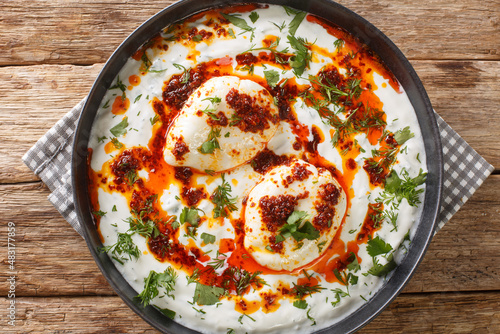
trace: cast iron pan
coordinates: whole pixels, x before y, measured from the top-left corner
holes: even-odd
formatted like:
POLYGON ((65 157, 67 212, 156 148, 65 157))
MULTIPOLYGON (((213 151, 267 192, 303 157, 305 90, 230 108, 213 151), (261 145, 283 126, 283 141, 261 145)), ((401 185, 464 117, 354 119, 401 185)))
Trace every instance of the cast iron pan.
MULTIPOLYGON (((331 327, 317 333, 348 333, 360 329, 382 311, 398 294, 409 280, 423 256, 432 237, 440 205, 442 182, 442 154, 440 138, 432 107, 422 84, 411 65, 398 48, 379 30, 360 16, 340 5, 328 0, 265 0, 257 2, 290 6, 319 16, 345 29, 371 48, 383 61, 403 86, 416 112, 424 140, 428 172, 423 212, 421 220, 407 255, 383 288, 361 308, 331 327)), ((98 266, 110 284, 125 303, 147 322, 160 331, 179 334, 196 332, 180 325, 164 316, 152 306, 144 307, 134 299, 137 294, 116 269, 107 254, 97 251, 102 245, 92 218, 87 186, 87 163, 88 155, 87 146, 91 128, 102 98, 117 74, 130 56, 156 33, 169 24, 187 17, 199 11, 219 6, 230 5, 244 1, 219 0, 185 0, 174 4, 160 12, 144 23, 124 41, 109 59, 94 84, 87 99, 76 130, 72 161, 72 178, 75 207, 88 246, 98 266)))

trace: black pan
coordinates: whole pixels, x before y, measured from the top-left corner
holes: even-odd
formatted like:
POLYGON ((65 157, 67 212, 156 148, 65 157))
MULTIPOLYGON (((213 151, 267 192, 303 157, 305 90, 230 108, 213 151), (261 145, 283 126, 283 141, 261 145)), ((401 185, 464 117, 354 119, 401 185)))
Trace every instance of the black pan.
MULTIPOLYGON (((407 255, 381 290, 359 309, 331 327, 317 333, 349 333, 357 330, 364 326, 383 310, 399 293, 411 277, 423 257, 432 237, 439 210, 442 186, 442 170, 443 162, 440 138, 432 106, 421 82, 411 65, 399 49, 379 30, 360 16, 340 5, 328 0, 264 0, 259 2, 272 4, 285 5, 311 13, 332 22, 348 31, 374 51, 394 74, 404 88, 416 112, 424 140, 428 172, 423 213, 407 255)), ((72 178, 75 206, 88 247, 98 266, 110 284, 127 305, 152 326, 163 332, 180 334, 196 332, 168 319, 152 306, 144 307, 133 298, 137 293, 130 286, 117 270, 107 254, 97 251, 102 245, 93 221, 87 187, 87 163, 88 155, 87 146, 91 128, 102 98, 117 74, 130 56, 156 33, 169 24, 187 17, 197 12, 219 6, 230 5, 241 2, 228 0, 182 0, 163 10, 144 23, 123 42, 109 59, 93 85, 83 110, 76 130, 72 161, 72 178)))

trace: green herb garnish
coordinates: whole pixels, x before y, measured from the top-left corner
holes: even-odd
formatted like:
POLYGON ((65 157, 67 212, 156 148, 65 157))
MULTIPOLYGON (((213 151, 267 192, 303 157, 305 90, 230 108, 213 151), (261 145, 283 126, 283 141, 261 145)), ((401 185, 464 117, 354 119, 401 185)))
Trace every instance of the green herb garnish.
POLYGON ((217 138, 221 136, 220 133, 221 129, 214 129, 214 127, 211 127, 211 129, 209 133, 208 138, 198 149, 202 154, 213 154, 215 150, 216 149, 220 149, 220 145, 218 140, 217 138))
POLYGON ((245 31, 242 33, 250 32, 251 34, 250 41, 253 41, 255 28, 250 27, 245 20, 235 15, 225 14, 226 13, 221 13, 222 16, 235 26, 245 31))
POLYGON ((214 286, 210 286, 206 285, 196 282, 196 286, 193 301, 199 305, 213 305, 219 302, 219 297, 224 294, 225 290, 222 288, 214 286))
POLYGON ((294 36, 298 28, 303 20, 306 16, 307 14, 306 12, 298 11, 295 15, 291 22, 289 24, 289 31, 290 35, 294 36))
POLYGON ((179 64, 175 63, 172 65, 178 69, 183 71, 181 79, 181 83, 184 84, 186 84, 190 79, 190 71, 183 66, 179 64))
POLYGON ((141 255, 140 251, 133 241, 132 242, 131 234, 125 233, 118 233, 118 237, 116 243, 110 246, 104 247, 99 249, 99 251, 104 252, 109 252, 112 254, 112 258, 118 262, 123 265, 124 261, 131 260, 133 256, 136 260, 141 255))
POLYGON ((267 70, 269 71, 264 71, 264 75, 267 82, 270 87, 274 88, 278 82, 280 78, 278 72, 274 70, 267 70))
POLYGON ((128 121, 128 117, 125 117, 122 121, 110 129, 110 131, 115 137, 119 137, 125 134, 126 134, 127 130, 126 129, 129 125, 128 121))
POLYGON ((144 289, 136 298, 140 299, 144 307, 145 306, 149 305, 154 298, 159 295, 159 288, 163 287, 165 291, 165 295, 171 298, 176 299, 172 294, 174 290, 175 282, 177 278, 177 275, 175 271, 172 267, 168 267, 163 273, 158 273, 153 270, 151 270, 147 278, 144 279, 144 289))
POLYGON ((309 67, 309 63, 312 58, 311 54, 308 49, 306 41, 301 38, 297 38, 290 34, 287 38, 291 46, 295 51, 295 55, 289 59, 289 63, 293 70, 296 76, 300 77, 303 73, 305 69, 309 67))
POLYGON ((238 209, 236 205, 237 197, 230 197, 231 188, 230 184, 225 181, 225 175, 221 173, 222 184, 217 187, 210 198, 215 207, 213 210, 213 218, 224 217, 228 217, 228 211, 231 212, 235 211, 238 209))
POLYGON ((122 148, 123 146, 123 144, 119 142, 117 138, 112 138, 111 141, 115 148, 118 149, 122 148))
POLYGON ((253 23, 254 23, 258 20, 259 16, 257 12, 251 12, 249 16, 249 17, 252 22, 253 23))
POLYGON ((409 126, 408 126, 404 128, 404 129, 396 131, 394 134, 394 138, 399 145, 403 145, 406 141, 414 137, 415 136, 410 130, 409 126))
POLYGON ((216 237, 213 235, 204 232, 201 234, 201 238, 205 244, 212 244, 216 241, 216 237))

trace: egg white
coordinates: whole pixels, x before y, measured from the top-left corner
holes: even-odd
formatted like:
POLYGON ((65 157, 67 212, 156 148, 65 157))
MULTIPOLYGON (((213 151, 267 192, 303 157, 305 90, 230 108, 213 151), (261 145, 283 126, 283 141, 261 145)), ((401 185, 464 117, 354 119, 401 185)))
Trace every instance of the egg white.
POLYGON ((270 269, 292 271, 309 263, 324 253, 335 236, 345 214, 347 202, 345 192, 329 171, 323 168, 317 168, 313 165, 301 160, 297 160, 289 165, 278 166, 267 173, 259 183, 251 190, 246 204, 245 217, 245 233, 244 246, 253 258, 260 264, 270 269), (320 237, 314 240, 305 239, 299 242, 290 237, 283 241, 283 250, 279 253, 265 248, 270 244, 269 237, 277 235, 276 231, 272 232, 264 224, 260 200, 266 196, 275 196, 286 195, 299 196, 306 193, 307 197, 299 200, 293 211, 304 211, 308 213, 311 223, 318 214, 314 204, 323 201, 320 195, 322 186, 333 183, 340 192, 338 203, 334 206, 335 214, 330 225, 326 228, 320 230, 320 237), (294 166, 304 166, 310 173, 305 180, 296 180, 289 184, 282 182, 292 175, 294 166))
POLYGON ((278 118, 278 110, 274 103, 273 98, 265 88, 252 80, 243 80, 233 76, 224 76, 210 79, 193 92, 185 104, 180 113, 174 121, 168 133, 164 154, 165 161, 169 164, 175 166, 187 166, 198 170, 202 172, 206 170, 218 172, 228 170, 238 166, 250 160, 260 151, 273 136, 278 126, 278 122, 268 122, 269 127, 255 133, 243 131, 236 126, 231 126, 231 120, 227 126, 211 126, 208 122, 211 117, 202 111, 209 109, 214 110, 213 114, 223 113, 230 120, 234 112, 227 102, 226 97, 231 89, 235 89, 241 94, 245 94, 255 98, 255 102, 261 106, 269 109, 272 116, 278 118), (220 146, 211 153, 201 153, 200 148, 207 139, 212 129, 220 130, 220 136, 216 138, 220 146), (188 146, 189 151, 180 158, 173 155, 176 143, 180 140, 188 146), (211 102, 210 98, 219 98, 221 102, 211 102))

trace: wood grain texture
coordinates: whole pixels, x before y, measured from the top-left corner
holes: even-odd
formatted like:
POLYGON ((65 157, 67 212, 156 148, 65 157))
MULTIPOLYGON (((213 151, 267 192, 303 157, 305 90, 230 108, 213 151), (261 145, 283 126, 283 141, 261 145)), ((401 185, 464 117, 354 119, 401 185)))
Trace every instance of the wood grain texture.
MULTIPOLYGON (((8 183, 36 181, 37 177, 22 163, 21 158, 24 154, 43 134, 88 93, 92 84, 103 65, 97 64, 92 66, 48 65, 0 68, 0 80, 5 83, 0 93, 0 158, 3 162, 0 168, 0 183, 8 183)), ((412 62, 422 80, 436 111, 475 149, 496 167, 500 169, 500 126, 500 114, 491 109, 500 104, 500 62, 478 61, 416 61, 412 62)))
MULTIPOLYGON (((54 1, 42 0, 32 1, 12 0, 5 4, 0 16, 0 65, 35 64, 92 64, 106 61, 116 47, 136 28, 148 18, 175 1, 146 2, 117 0, 111 1, 77 1, 54 1)), ((380 1, 343 0, 337 1, 361 15, 374 24, 398 45, 409 59, 500 59, 500 3, 495 0, 435 0, 423 2, 390 0, 380 1)))
MULTIPOLYGON (((359 332, 364 334, 377 333, 421 333, 474 334, 495 333, 500 326, 500 313, 498 307, 500 300, 500 292, 489 293, 438 293, 425 296, 417 295, 401 295, 373 321, 359 332), (470 312, 462 312, 465 308, 470 312)), ((41 298, 25 297, 17 298, 16 302, 17 320, 15 328, 17 333, 89 333, 158 333, 125 305, 122 300, 117 297, 49 297, 41 298)), ((5 307, 1 307, 0 314, 3 318, 7 311, 5 307)), ((7 305, 7 300, 2 298, 2 305, 7 305)))
MULTIPOLYGON (((58 213, 45 198, 49 193, 48 189, 40 183, 17 185, 0 185, 0 216, 4 224, 10 221, 16 224, 17 238, 17 254, 18 285, 16 293, 21 296, 88 295, 114 295, 91 257, 84 241, 58 213)), ((420 293, 452 291, 489 291, 500 290, 500 261, 498 261, 498 249, 500 249, 500 216, 498 212, 500 200, 496 195, 500 186, 500 176, 494 175, 477 192, 464 207, 435 237, 420 267, 404 291, 406 293, 420 293)), ((0 264, 0 281, 5 281, 7 273, 6 253, 2 253, 0 264)), ((3 227, 0 231, 0 241, 5 242, 7 229, 3 227)), ((7 285, 0 285, 0 294, 6 294, 7 285)))
POLYGON ((0 168, 0 183, 10 183, 32 181, 39 179, 22 163, 21 159, 28 149, 55 124, 58 120, 87 95, 97 75, 102 67, 102 64, 90 66, 49 65, 0 68, 0 80, 4 83, 0 91, 0 160, 4 162, 0 168))

